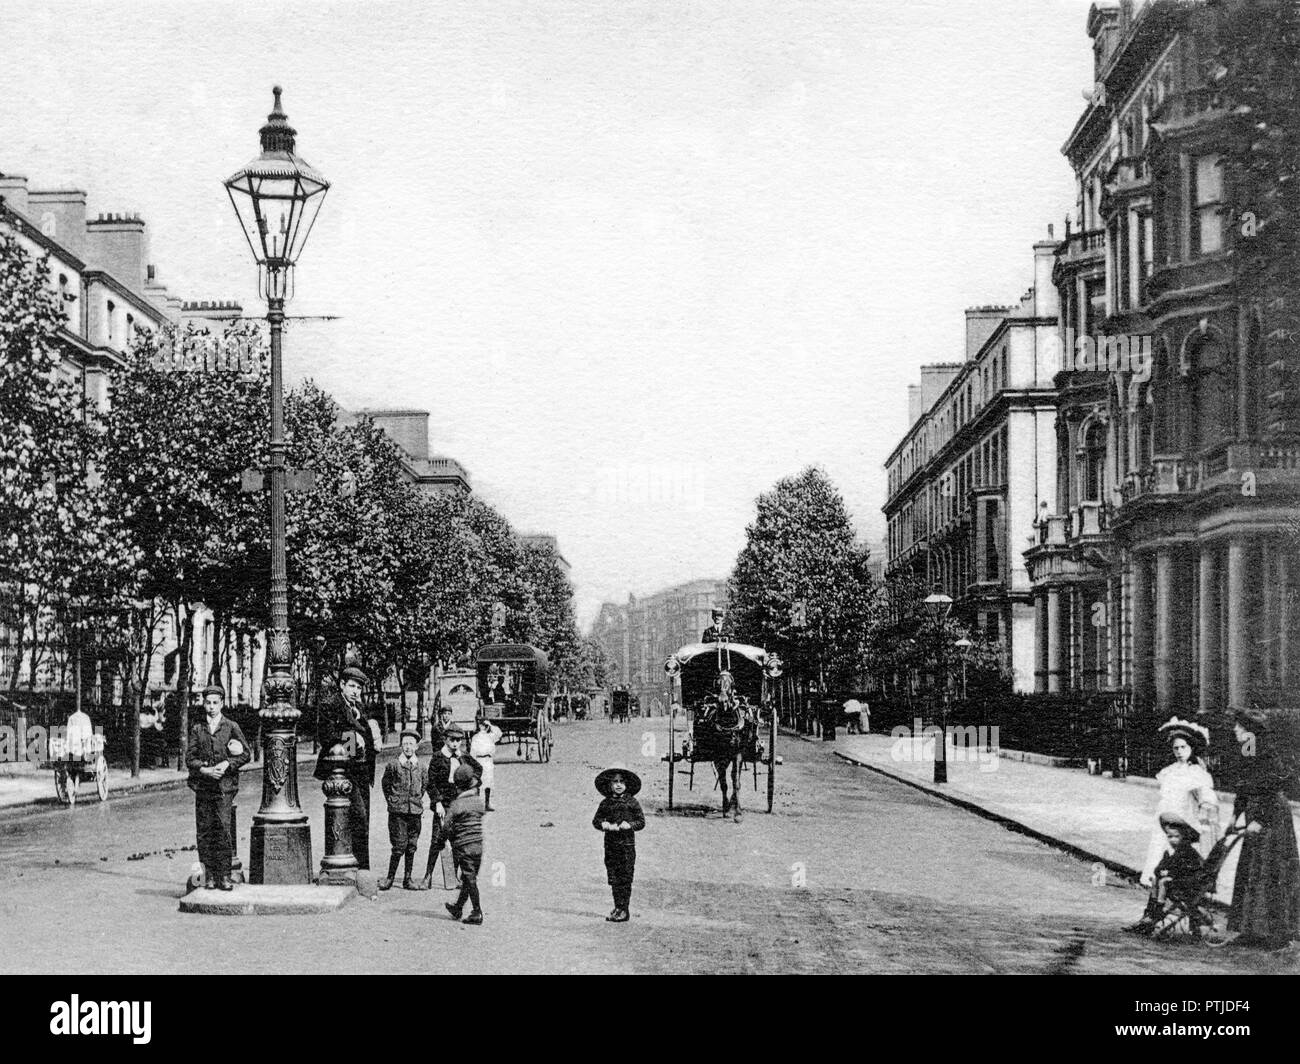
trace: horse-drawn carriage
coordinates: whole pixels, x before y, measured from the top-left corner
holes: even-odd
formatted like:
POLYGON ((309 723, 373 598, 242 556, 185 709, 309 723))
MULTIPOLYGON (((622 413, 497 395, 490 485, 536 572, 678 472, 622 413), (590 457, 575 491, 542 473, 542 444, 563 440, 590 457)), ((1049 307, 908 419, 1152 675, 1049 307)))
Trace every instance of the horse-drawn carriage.
POLYGON ((41 763, 42 768, 53 769, 56 795, 64 805, 75 806, 79 786, 82 781, 93 783, 100 801, 106 801, 108 796, 108 768, 104 750, 104 737, 98 733, 75 739, 54 736, 49 742, 49 760, 41 763))
POLYGON ((609 703, 609 719, 613 722, 627 723, 630 718, 633 698, 625 686, 618 686, 612 691, 609 703))
POLYGON ((713 764, 723 796, 723 816, 734 808, 735 820, 740 821, 740 777, 747 766, 752 768, 754 789, 758 788, 758 765, 766 766, 767 812, 773 811, 776 717, 768 681, 780 676, 780 659, 760 648, 739 643, 719 642, 690 644, 679 649, 664 665, 669 678, 669 703, 674 703, 673 684, 680 684, 680 703, 686 713, 685 728, 679 732, 682 723, 669 713, 669 809, 673 808, 675 779, 680 761, 688 764, 688 786, 693 789, 695 763, 706 762, 713 764), (684 736, 679 750, 677 734, 684 736), (728 769, 730 773, 730 799, 728 792, 728 769))
POLYGON ((494 644, 481 648, 475 656, 480 714, 503 732, 497 745, 516 744, 516 755, 531 761, 535 751, 538 762, 549 762, 553 746, 553 741, 549 710, 548 659, 545 653, 528 644, 494 644))

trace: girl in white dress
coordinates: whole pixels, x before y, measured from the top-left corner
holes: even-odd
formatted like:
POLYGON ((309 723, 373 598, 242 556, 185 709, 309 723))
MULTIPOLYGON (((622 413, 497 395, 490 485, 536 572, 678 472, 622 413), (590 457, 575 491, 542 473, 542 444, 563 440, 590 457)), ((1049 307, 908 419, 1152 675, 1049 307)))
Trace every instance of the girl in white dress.
POLYGON ((1218 801, 1212 778, 1200 758, 1209 745, 1209 730, 1200 724, 1172 717, 1158 729, 1169 740, 1175 761, 1155 775, 1160 787, 1158 807, 1153 816, 1153 831, 1140 881, 1145 887, 1152 884, 1156 867, 1167 848, 1167 839, 1158 818, 1163 813, 1176 814, 1200 830, 1199 850, 1204 857, 1218 837, 1218 801))
POLYGON ((494 769, 493 756, 496 745, 502 735, 502 731, 493 724, 485 717, 479 717, 477 729, 471 739, 468 753, 482 766, 481 786, 483 790, 484 812, 493 810, 490 799, 494 778, 494 769))

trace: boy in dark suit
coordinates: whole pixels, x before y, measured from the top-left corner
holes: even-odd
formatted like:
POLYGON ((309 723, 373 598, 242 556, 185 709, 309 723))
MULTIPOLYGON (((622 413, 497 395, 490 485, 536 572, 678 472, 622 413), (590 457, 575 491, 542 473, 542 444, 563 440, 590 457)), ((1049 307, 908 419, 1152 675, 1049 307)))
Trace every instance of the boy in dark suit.
POLYGON ((611 922, 627 922, 631 916, 629 911, 636 856, 635 833, 645 827, 644 813, 634 796, 640 790, 641 782, 638 775, 617 764, 596 776, 596 788, 604 796, 593 818, 593 827, 604 832, 604 859, 615 908, 606 919, 611 922))
POLYGON ((461 920, 465 902, 469 901, 472 907, 470 913, 464 917, 463 923, 476 925, 484 923, 477 883, 477 876, 483 856, 483 838, 482 825, 484 806, 477 794, 478 783, 475 771, 469 764, 460 764, 454 772, 454 784, 458 793, 447 809, 444 830, 452 845, 454 859, 461 878, 461 889, 457 901, 446 905, 447 911, 457 920, 461 920))
POLYGON ((203 695, 204 719, 192 727, 188 738, 186 760, 189 771, 188 785, 195 793, 196 832, 199 857, 204 869, 206 887, 227 891, 234 890, 230 875, 235 841, 231 833, 231 815, 233 799, 238 790, 238 771, 251 759, 247 742, 237 723, 223 716, 224 688, 214 684, 205 688, 203 695))
POLYGON ((388 875, 377 884, 380 890, 391 889, 399 862, 404 858, 405 868, 403 888, 409 890, 417 889, 412 882, 412 870, 422 824, 423 799, 427 783, 426 773, 416 754, 419 737, 418 731, 409 727, 401 732, 401 755, 385 767, 381 785, 388 807, 388 820, 391 850, 388 875))

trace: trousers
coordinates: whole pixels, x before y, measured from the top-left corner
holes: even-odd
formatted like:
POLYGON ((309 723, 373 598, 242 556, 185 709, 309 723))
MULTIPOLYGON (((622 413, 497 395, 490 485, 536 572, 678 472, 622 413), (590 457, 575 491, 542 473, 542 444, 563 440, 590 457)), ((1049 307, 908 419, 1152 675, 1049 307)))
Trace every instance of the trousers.
POLYGON ((369 847, 370 789, 364 782, 354 780, 350 798, 350 811, 349 820, 352 839, 352 851, 357 860, 359 869, 369 870, 369 847))
POLYGON ((636 852, 634 848, 622 845, 616 847, 607 845, 604 856, 608 882, 611 888, 615 907, 621 909, 629 909, 635 868, 636 852))
POLYGON ((206 875, 216 878, 224 878, 230 875, 234 842, 230 834, 231 810, 234 795, 216 790, 204 790, 195 791, 196 834, 199 857, 206 875))
POLYGON ((422 825, 422 815, 418 813, 412 814, 389 812, 388 817, 388 826, 392 853, 395 857, 406 853, 415 856, 422 825))

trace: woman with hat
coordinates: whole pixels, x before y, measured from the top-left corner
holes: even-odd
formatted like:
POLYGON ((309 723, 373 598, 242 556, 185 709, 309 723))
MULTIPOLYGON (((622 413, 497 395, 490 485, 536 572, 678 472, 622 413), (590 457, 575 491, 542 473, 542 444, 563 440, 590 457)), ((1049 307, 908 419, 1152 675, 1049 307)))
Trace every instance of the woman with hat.
POLYGON ((1243 756, 1243 773, 1236 787, 1233 820, 1243 822, 1245 834, 1238 862, 1227 928, 1240 933, 1233 943, 1279 949, 1300 938, 1300 857, 1291 809, 1286 794, 1292 773, 1277 751, 1277 737, 1271 734, 1264 716, 1248 710, 1236 713, 1233 728, 1243 756))
POLYGON ((1148 887, 1153 884, 1157 866, 1166 852, 1167 842, 1165 831, 1160 821, 1160 814, 1175 814, 1191 825, 1198 825, 1199 849, 1203 857, 1217 837, 1218 801, 1212 778, 1201 759, 1209 743, 1209 731, 1203 725, 1174 716, 1158 729, 1161 736, 1169 743, 1174 760, 1155 776, 1160 788, 1156 819, 1141 876, 1141 883, 1148 887))
POLYGON ((640 790, 641 782, 638 776, 620 764, 602 771, 595 780, 596 789, 604 796, 593 818, 593 827, 604 832, 604 857, 608 882, 613 893, 614 909, 606 919, 611 922, 627 922, 630 917, 629 908, 636 858, 635 833, 646 826, 642 809, 634 797, 640 790))

